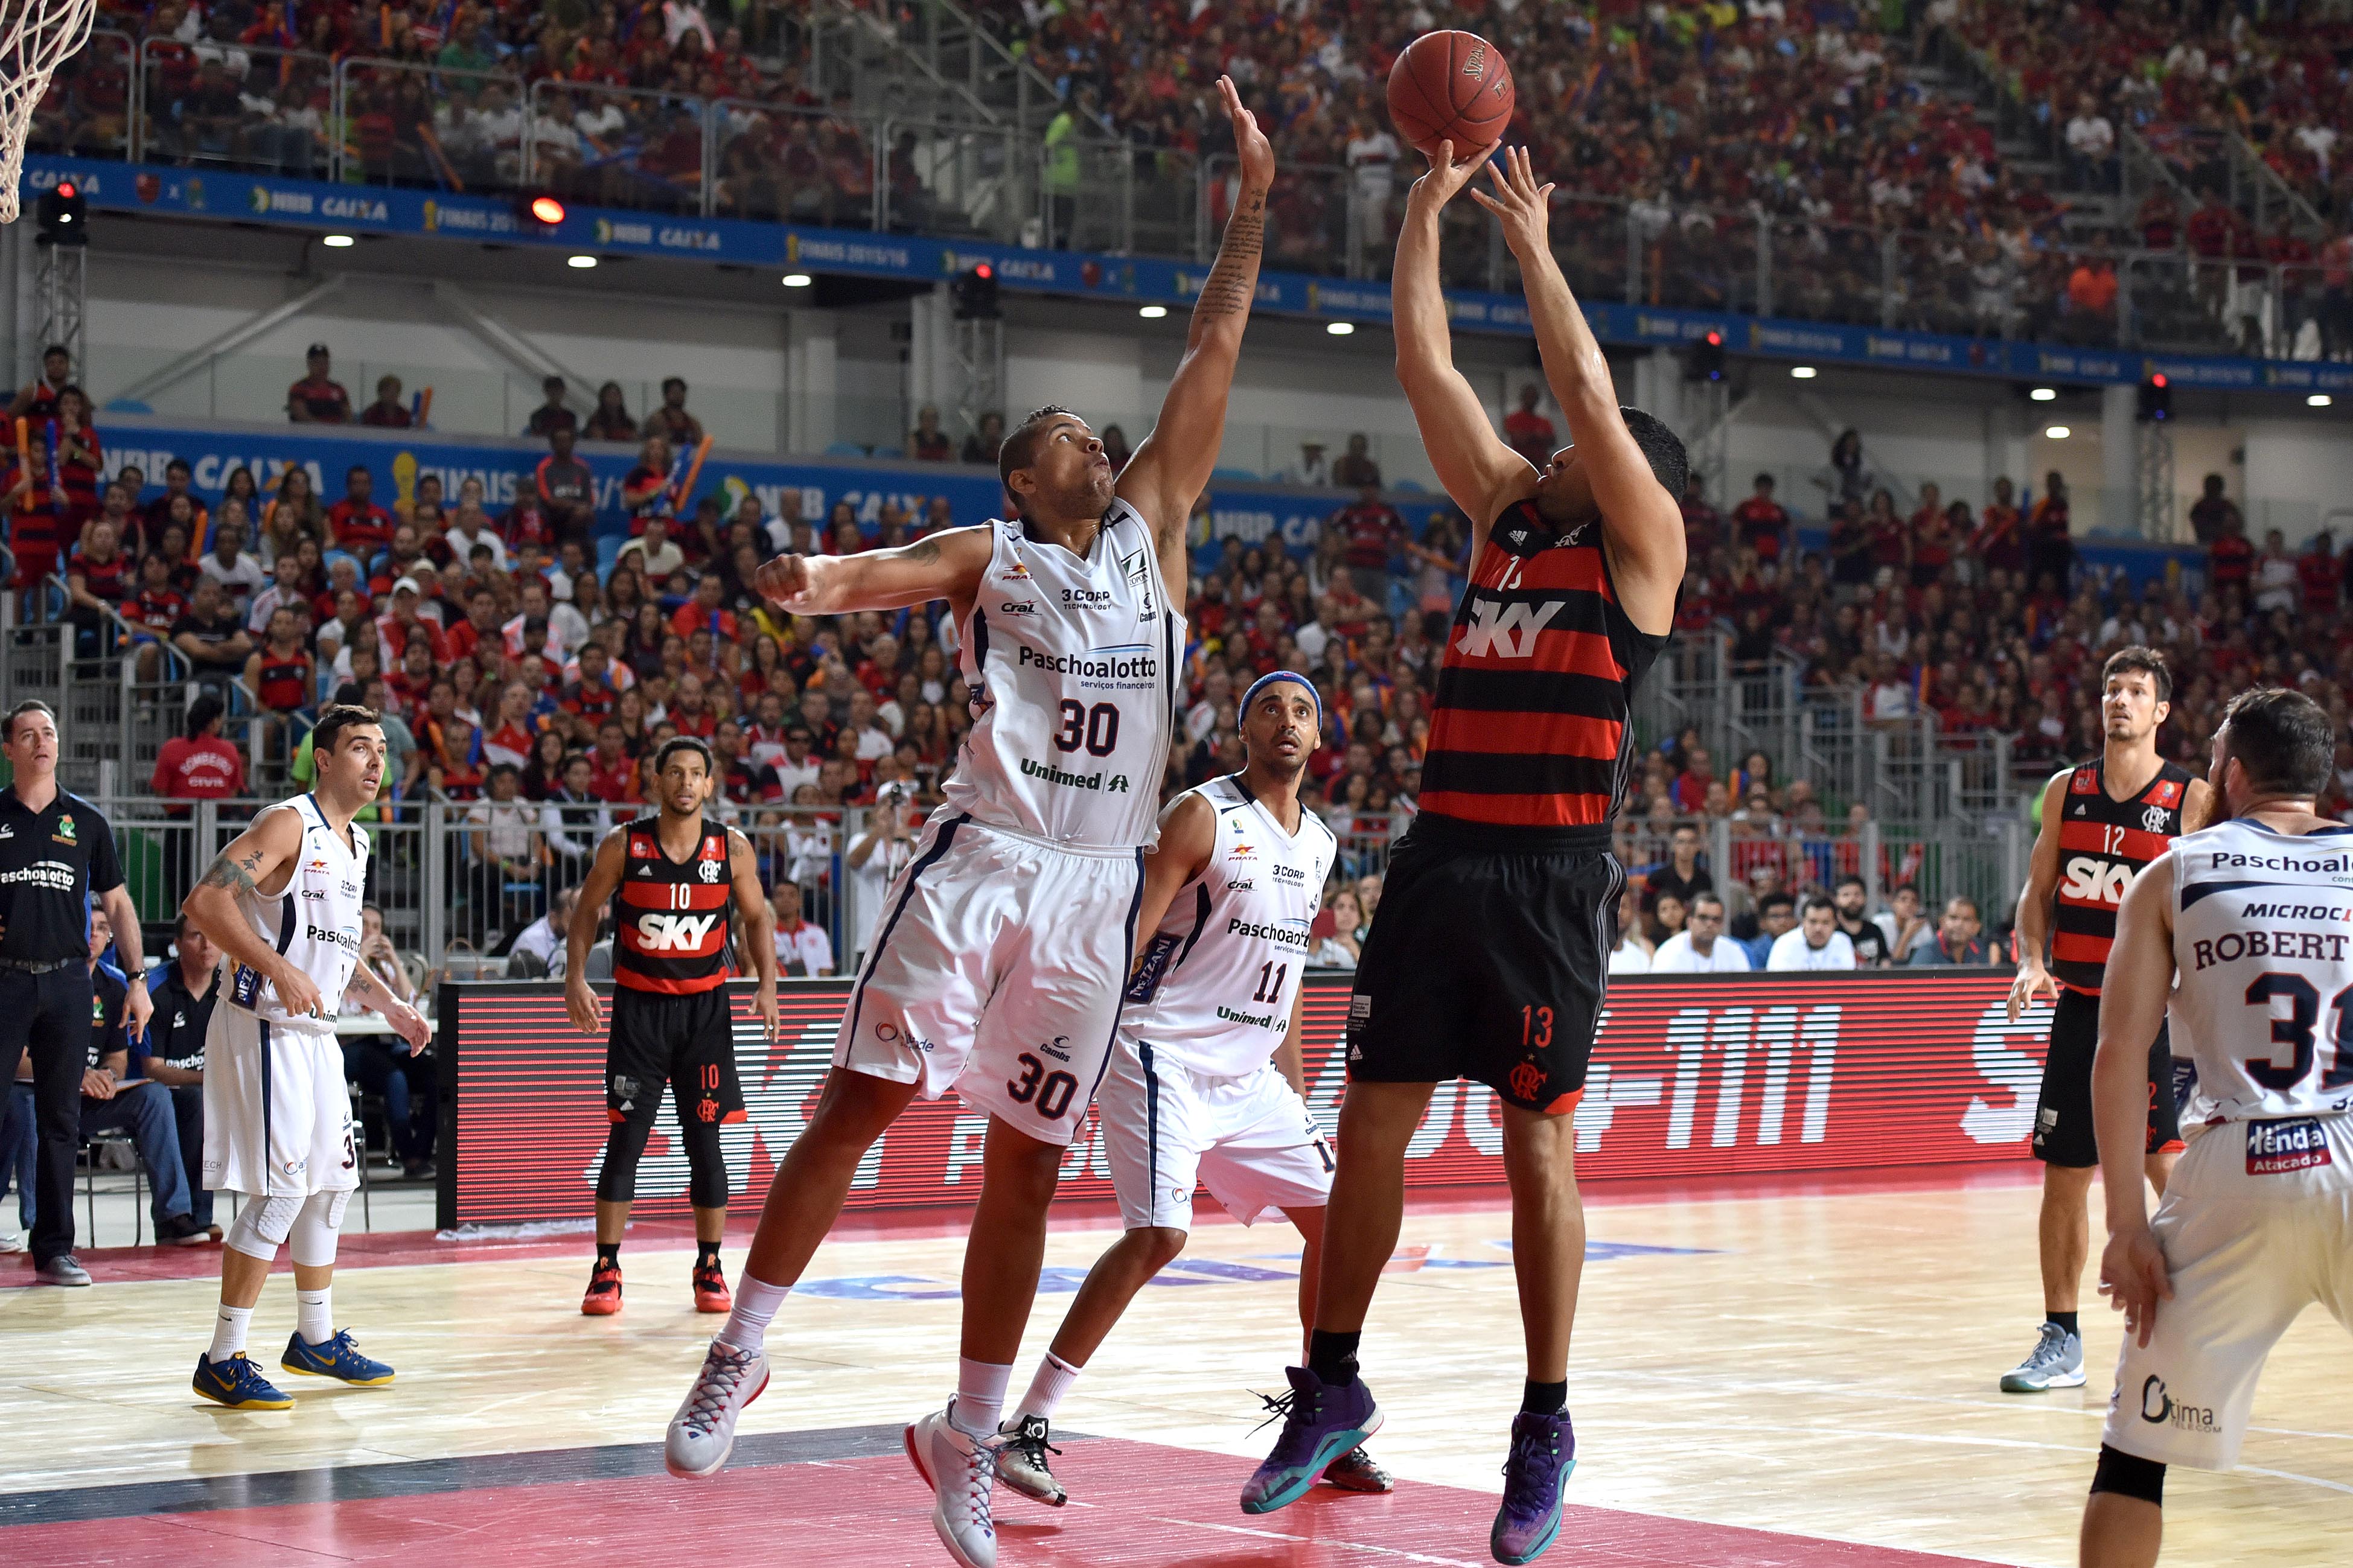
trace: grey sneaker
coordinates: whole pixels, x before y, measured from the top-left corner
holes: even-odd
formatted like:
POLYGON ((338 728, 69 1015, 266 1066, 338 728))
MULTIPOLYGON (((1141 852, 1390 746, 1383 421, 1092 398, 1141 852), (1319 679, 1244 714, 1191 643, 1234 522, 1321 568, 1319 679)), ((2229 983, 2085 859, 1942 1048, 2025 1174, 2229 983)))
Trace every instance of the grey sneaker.
POLYGON ((2023 1363, 2002 1376, 1999 1384, 2002 1392, 2025 1393, 2084 1385, 2086 1381, 2083 1346, 2079 1336, 2051 1321, 2043 1322, 2035 1349, 2023 1363))
POLYGON ((1010 1488, 1031 1500, 1060 1508, 1067 1502, 1067 1492, 1050 1468, 1048 1455, 1059 1456, 1061 1451, 1051 1446, 1050 1422, 1044 1417, 1032 1415, 1006 1422, 999 1427, 1002 1445, 997 1458, 997 1475, 1010 1488))
POLYGON ((92 1277, 79 1263, 71 1253, 38 1261, 35 1276, 39 1282, 60 1287, 88 1287, 93 1283, 92 1277))

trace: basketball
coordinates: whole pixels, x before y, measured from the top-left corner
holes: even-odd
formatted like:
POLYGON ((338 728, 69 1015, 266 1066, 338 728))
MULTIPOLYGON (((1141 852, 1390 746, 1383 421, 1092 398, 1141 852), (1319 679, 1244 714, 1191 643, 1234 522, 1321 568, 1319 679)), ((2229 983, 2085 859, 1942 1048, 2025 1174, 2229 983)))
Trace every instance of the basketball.
POLYGON ((1514 111, 1515 95, 1510 68, 1496 47, 1474 34, 1452 29, 1422 34, 1399 55, 1388 78, 1388 99, 1390 117, 1398 134, 1426 155, 1435 157, 1440 142, 1451 141, 1457 162, 1498 144, 1514 111))

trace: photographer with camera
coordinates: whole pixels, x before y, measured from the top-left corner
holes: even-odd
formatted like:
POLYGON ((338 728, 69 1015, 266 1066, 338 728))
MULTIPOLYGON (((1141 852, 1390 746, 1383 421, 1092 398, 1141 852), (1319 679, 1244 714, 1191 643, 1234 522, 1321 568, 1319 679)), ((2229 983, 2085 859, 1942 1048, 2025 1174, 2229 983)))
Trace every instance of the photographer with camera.
POLYGON ((863 831, 850 842, 844 856, 849 900, 848 929, 856 932, 856 962, 861 962, 875 935, 885 904, 885 893, 892 880, 913 858, 914 843, 924 814, 913 784, 902 780, 883 784, 878 791, 876 804, 870 809, 863 831))

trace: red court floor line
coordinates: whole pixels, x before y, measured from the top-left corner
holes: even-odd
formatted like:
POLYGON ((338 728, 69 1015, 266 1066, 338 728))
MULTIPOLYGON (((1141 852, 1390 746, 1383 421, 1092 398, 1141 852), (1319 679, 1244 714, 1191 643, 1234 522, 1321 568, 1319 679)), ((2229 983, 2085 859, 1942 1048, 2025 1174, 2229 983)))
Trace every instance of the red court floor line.
MULTIPOLYGON (((2040 1182, 2040 1163, 2014 1158, 1978 1164, 1767 1174, 1730 1174, 1711 1180, 1626 1178, 1588 1184, 1582 1191, 1588 1207, 2008 1186, 2040 1182)), ((338 1266, 347 1268, 480 1261, 586 1260, 594 1250, 587 1234, 518 1240, 491 1237, 447 1243, 421 1231, 345 1232, 339 1246, 338 1266)), ((219 1266, 217 1247, 81 1248, 76 1255, 100 1281, 216 1278, 219 1266)), ((843 1215, 830 1234, 836 1241, 961 1238, 970 1226, 970 1206, 889 1209, 843 1215)), ((1411 1212, 1441 1215, 1508 1208, 1509 1190, 1499 1184, 1425 1189, 1408 1194, 1411 1212)), ((691 1221, 683 1217, 635 1220, 628 1234, 632 1247, 684 1247, 692 1237, 691 1221)), ((1110 1199, 1057 1204, 1052 1215, 1057 1226, 1116 1225, 1119 1209, 1110 1199)), ((0 1289, 33 1286, 32 1261, 28 1254, 0 1258, 0 1289)), ((727 1240, 738 1248, 748 1242, 757 1221, 757 1207, 747 1201, 730 1219, 727 1240)), ((1196 1208, 1197 1226, 1235 1223, 1212 1203, 1196 1208)), ((290 1272, 291 1263, 281 1254, 277 1271, 290 1272)))
MULTIPOLYGON (((433 1568, 578 1568, 584 1563, 788 1562, 866 1568, 936 1568, 949 1561, 929 1525, 930 1498, 901 1455, 729 1471, 710 1483, 685 1483, 659 1476, 121 1519, 0 1529, 0 1560, 60 1568, 274 1568, 282 1563, 429 1562, 433 1568)), ((1101 1438, 1071 1445, 1059 1466, 1078 1501, 1060 1511, 999 1497, 1001 1568, 1476 1568, 1492 1561, 1485 1546, 1495 1500, 1463 1489, 1406 1483, 1389 1497, 1348 1497, 1323 1489, 1276 1515, 1245 1517, 1234 1503, 1245 1460, 1101 1438)), ((1600 1509, 1570 1508, 1546 1568, 1974 1568, 1970 1561, 1600 1509)))

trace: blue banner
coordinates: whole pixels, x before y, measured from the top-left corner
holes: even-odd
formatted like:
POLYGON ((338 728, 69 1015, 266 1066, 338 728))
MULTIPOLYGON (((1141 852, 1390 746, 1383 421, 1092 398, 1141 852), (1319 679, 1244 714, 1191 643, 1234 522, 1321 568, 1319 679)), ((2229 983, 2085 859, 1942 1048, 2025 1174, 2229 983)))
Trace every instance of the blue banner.
MULTIPOLYGON (((26 205, 67 175, 78 181, 93 209, 174 215, 324 231, 427 236, 610 255, 651 256, 919 281, 944 279, 982 260, 993 264, 1004 287, 1023 291, 1188 305, 1208 277, 1205 266, 1171 259, 1029 250, 1009 246, 725 219, 674 216, 575 206, 554 227, 521 221, 511 198, 309 182, 218 171, 37 155, 26 157, 21 189, 26 205)), ((1602 342, 1625 345, 1677 346, 1719 330, 1733 352, 1780 361, 1893 366, 1926 372, 2089 384, 2134 384, 2160 370, 2180 385, 2289 395, 2353 392, 2353 363, 2144 354, 1589 301, 1584 313, 1602 342)), ((1386 283, 1262 272, 1256 308, 1275 314, 1387 324, 1390 302, 1386 283)), ((1448 294, 1450 318, 1461 331, 1525 337, 1529 317, 1520 296, 1457 289, 1448 294)))
MULTIPOLYGON (((347 472, 355 466, 368 468, 378 505, 410 501, 426 476, 438 477, 451 508, 465 479, 480 479, 494 517, 528 491, 545 447, 534 442, 316 426, 189 427, 169 420, 101 415, 100 428, 110 476, 127 464, 141 467, 151 488, 160 484, 164 466, 175 457, 191 464, 193 489, 210 505, 217 502, 232 471, 248 467, 267 495, 290 466, 307 469, 323 504, 343 496, 347 472)), ((870 531, 886 503, 919 514, 934 497, 946 497, 957 523, 980 522, 1000 512, 1001 489, 992 472, 965 466, 878 460, 850 462, 801 461, 714 450, 697 480, 697 496, 718 495, 731 512, 745 491, 759 497, 765 515, 778 516, 789 492, 800 516, 820 528, 835 503, 847 501, 870 531)), ((600 531, 617 533, 624 529, 617 491, 635 459, 633 449, 585 442, 575 451, 596 477, 600 531)))

